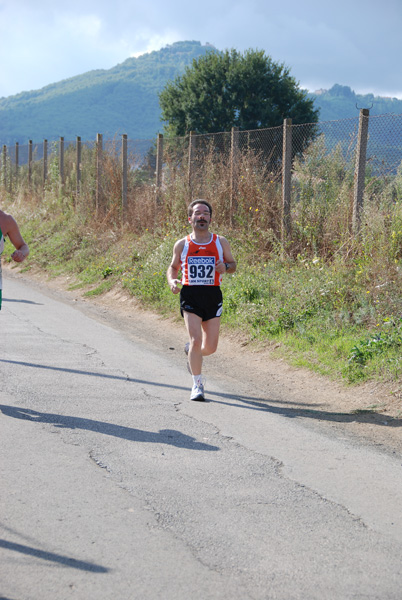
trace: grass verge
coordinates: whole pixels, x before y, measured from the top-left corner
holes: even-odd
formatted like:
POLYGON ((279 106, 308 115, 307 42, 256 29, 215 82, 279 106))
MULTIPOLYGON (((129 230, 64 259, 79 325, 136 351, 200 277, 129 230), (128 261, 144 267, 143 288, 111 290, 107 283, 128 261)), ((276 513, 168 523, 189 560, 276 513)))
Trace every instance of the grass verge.
MULTIPOLYGON (((252 342, 273 348, 273 355, 282 357, 292 364, 350 384, 372 381, 388 382, 398 394, 402 371, 401 269, 397 261, 385 269, 379 269, 373 257, 351 256, 345 261, 344 255, 325 260, 311 253, 300 254, 295 258, 280 258, 274 253, 259 259, 258 236, 251 237, 242 227, 218 231, 230 239, 238 264, 237 272, 232 276, 225 277, 223 285, 224 305, 223 326, 239 331, 252 342)), ((165 273, 171 258, 174 241, 186 233, 188 229, 178 222, 171 222, 135 233, 129 228, 95 222, 57 203, 25 206, 11 201, 7 208, 17 219, 32 252, 24 268, 37 267, 47 272, 49 276, 74 275, 75 287, 80 286, 88 296, 100 295, 119 284, 145 306, 166 315, 178 314, 178 297, 172 295, 166 283, 165 273)), ((4 256, 6 261, 13 250, 7 242, 4 256)))

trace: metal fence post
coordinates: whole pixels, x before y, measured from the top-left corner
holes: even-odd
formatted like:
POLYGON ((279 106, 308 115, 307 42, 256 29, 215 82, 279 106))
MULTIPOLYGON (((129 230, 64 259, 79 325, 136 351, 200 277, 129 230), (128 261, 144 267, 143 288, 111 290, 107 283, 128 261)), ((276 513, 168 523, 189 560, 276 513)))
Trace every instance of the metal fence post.
POLYGON ((292 119, 288 118, 284 119, 283 128, 283 142, 282 165, 282 243, 284 243, 286 238, 291 233, 291 217, 290 213, 291 203, 291 180, 292 158, 292 119))
POLYGON ((355 166, 354 183, 353 219, 352 224, 354 235, 359 233, 361 225, 361 214, 363 207, 363 201, 365 185, 365 178, 366 160, 368 133, 369 115, 369 109, 361 109, 359 119, 359 127, 355 166))
POLYGON ((239 127, 232 127, 231 132, 231 153, 230 158, 231 180, 230 184, 231 194, 231 219, 234 211, 235 212, 237 208, 238 178, 239 166, 239 127))
POLYGON ((127 134, 122 134, 122 153, 121 157, 122 163, 122 205, 123 219, 125 218, 127 210, 127 203, 128 181, 128 152, 127 150, 128 138, 127 134))
POLYGON ((156 168, 156 198, 157 204, 161 204, 162 198, 161 194, 162 184, 163 162, 163 135, 159 133, 157 140, 157 145, 156 168))

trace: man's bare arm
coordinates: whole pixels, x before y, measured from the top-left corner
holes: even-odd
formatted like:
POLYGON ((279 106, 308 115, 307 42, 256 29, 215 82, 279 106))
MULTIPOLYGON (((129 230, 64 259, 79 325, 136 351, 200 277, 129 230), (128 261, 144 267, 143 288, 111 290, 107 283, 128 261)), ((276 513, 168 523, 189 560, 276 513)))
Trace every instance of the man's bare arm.
POLYGON ((181 283, 178 278, 178 274, 181 264, 180 258, 181 254, 184 244, 184 240, 180 240, 175 243, 173 251, 173 255, 171 263, 167 270, 167 280, 172 293, 176 294, 180 292, 181 283))
POLYGON ((231 251, 230 245, 227 239, 221 236, 219 236, 220 241, 222 246, 224 261, 217 261, 217 271, 222 274, 227 273, 231 274, 235 272, 237 265, 231 251), (226 268, 226 264, 229 266, 226 268))
POLYGON ((5 231, 3 231, 3 234, 7 235, 12 243, 16 249, 11 256, 12 259, 17 262, 22 262, 29 254, 29 249, 20 232, 17 224, 14 218, 10 215, 6 215, 6 222, 5 231))

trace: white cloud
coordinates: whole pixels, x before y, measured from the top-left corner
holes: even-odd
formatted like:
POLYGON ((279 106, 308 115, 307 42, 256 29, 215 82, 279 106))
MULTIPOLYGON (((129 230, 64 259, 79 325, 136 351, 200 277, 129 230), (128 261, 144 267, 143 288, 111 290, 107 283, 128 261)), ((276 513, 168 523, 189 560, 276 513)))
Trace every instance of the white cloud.
POLYGON ((276 61, 285 63, 297 80, 315 87, 331 87, 335 82, 356 89, 370 89, 396 96, 400 89, 400 57, 402 53, 402 2, 398 0, 382 0, 381 5, 375 0, 340 0, 336 3, 325 3, 320 0, 290 0, 282 6, 275 0, 208 0, 190 5, 183 0, 145 2, 138 0, 71 0, 61 5, 49 0, 0 0, 0 95, 10 95, 24 90, 33 89, 94 69, 108 69, 128 58, 152 51, 179 40, 197 40, 211 43, 221 50, 234 47, 240 50, 255 48, 263 49, 276 61))
POLYGON ((175 42, 180 40, 177 33, 173 31, 168 31, 161 34, 155 34, 149 30, 143 30, 134 36, 134 40, 129 43, 134 49, 141 48, 130 52, 130 57, 137 57, 149 52, 155 51, 175 42))
POLYGON ((56 15, 55 24, 57 30, 74 37, 86 36, 97 39, 101 33, 102 27, 102 21, 97 15, 87 14, 78 16, 74 16, 67 14, 62 14, 60 15, 56 15))

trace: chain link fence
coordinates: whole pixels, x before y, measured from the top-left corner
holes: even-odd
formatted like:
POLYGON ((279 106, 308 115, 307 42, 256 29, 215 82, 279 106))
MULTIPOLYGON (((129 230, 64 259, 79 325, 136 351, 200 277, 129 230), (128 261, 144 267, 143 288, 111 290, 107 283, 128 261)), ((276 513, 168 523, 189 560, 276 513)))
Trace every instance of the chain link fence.
MULTIPOLYGON (((104 140, 101 134, 93 141, 71 140, 46 141, 11 147, 3 146, 1 157, 1 182, 3 190, 11 194, 21 189, 29 193, 44 193, 48 190, 55 190, 62 195, 71 196, 76 203, 84 196, 93 200, 95 207, 99 207, 106 197, 121 200, 124 211, 128 208, 139 187, 147 186, 158 204, 163 204, 170 184, 179 177, 185 180, 187 198, 203 196, 206 191, 227 196, 227 212, 229 219, 237 211, 247 174, 251 170, 260 177, 258 191, 263 196, 269 194, 274 181, 283 198, 282 211, 298 202, 305 192, 308 181, 310 195, 320 194, 334 184, 334 180, 354 179, 356 185, 358 162, 366 184, 374 186, 373 180, 392 190, 393 200, 399 199, 400 186, 393 183, 401 173, 402 153, 402 115, 370 116, 367 109, 355 118, 309 124, 293 125, 289 119, 281 126, 265 129, 204 134, 192 134, 179 138, 164 138, 160 135, 155 140, 130 140, 125 136, 104 140), (360 139, 362 122, 367 124, 365 141, 360 139), (263 185, 270 187, 260 192, 263 185)), ((360 194, 364 194, 364 187, 360 183, 360 194)))

